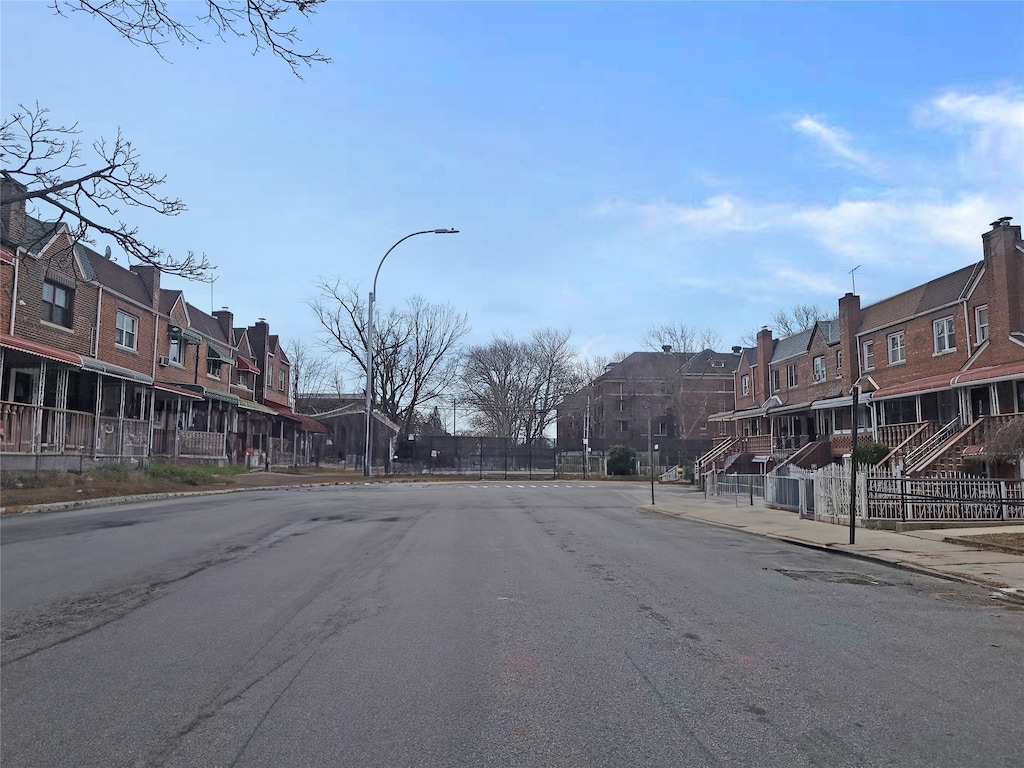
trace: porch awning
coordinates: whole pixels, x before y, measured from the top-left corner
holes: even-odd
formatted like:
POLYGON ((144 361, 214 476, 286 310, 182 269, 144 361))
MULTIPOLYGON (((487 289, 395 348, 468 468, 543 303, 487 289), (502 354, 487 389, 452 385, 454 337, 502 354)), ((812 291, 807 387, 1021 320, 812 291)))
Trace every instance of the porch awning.
POLYGON ((154 389, 160 392, 172 394, 177 396, 186 397, 190 399, 202 399, 202 395, 198 394, 195 392, 176 386, 159 382, 154 383, 154 389))
POLYGON ((811 402, 806 402, 797 404, 774 406, 767 409, 769 415, 773 416, 778 415, 783 415, 802 411, 809 410, 812 404, 811 402))
POLYGON ((152 385, 155 382, 151 376, 119 366, 94 358, 83 356, 81 358, 81 364, 84 369, 96 372, 105 375, 120 378, 131 381, 148 385, 152 385))
POLYGON ((189 390, 201 393, 202 397, 212 401, 223 402, 231 405, 238 406, 241 399, 236 395, 221 391, 212 389, 196 384, 184 384, 183 387, 189 390))
POLYGON ((227 355, 212 344, 208 344, 207 353, 207 359, 230 363, 230 356, 227 355))
POLYGON ((8 348, 51 360, 57 362, 65 363, 77 367, 82 367, 82 357, 77 354, 39 343, 0 333, 0 347, 8 348))
POLYGON ((1024 376, 1024 361, 1014 363, 992 366, 966 371, 955 376, 951 380, 950 385, 956 387, 971 383, 979 383, 1018 378, 1024 376))
POLYGON ((881 388, 873 392, 873 399, 878 400, 910 395, 915 395, 924 393, 950 389, 952 374, 945 374, 922 378, 913 381, 881 388))
POLYGON ((250 360, 238 354, 235 358, 235 364, 239 371, 251 372, 258 375, 260 372, 259 368, 253 364, 250 360))
MULTIPOLYGON (((848 396, 831 398, 814 401, 810 406, 812 410, 823 410, 843 408, 851 408, 853 400, 852 395, 848 396)), ((859 397, 859 404, 864 404, 872 400, 875 393, 866 393, 862 392, 859 397)))
POLYGON ((735 413, 731 410, 726 412, 721 412, 709 415, 707 419, 710 422, 717 422, 730 421, 735 418, 735 413))
POLYGON ((175 325, 170 325, 169 330, 170 338, 178 338, 197 345, 201 343, 203 337, 198 332, 175 325))
POLYGON ((242 409, 265 414, 272 415, 276 415, 276 411, 254 401, 241 398, 239 399, 238 407, 242 409))
POLYGON ((311 417, 304 414, 295 414, 301 420, 300 427, 302 430, 310 433, 321 434, 327 433, 327 429, 322 424, 311 417))
POLYGON ((294 422, 299 423, 301 422, 299 415, 294 413, 289 406, 277 404, 272 402, 268 404, 273 410, 275 414, 294 422))

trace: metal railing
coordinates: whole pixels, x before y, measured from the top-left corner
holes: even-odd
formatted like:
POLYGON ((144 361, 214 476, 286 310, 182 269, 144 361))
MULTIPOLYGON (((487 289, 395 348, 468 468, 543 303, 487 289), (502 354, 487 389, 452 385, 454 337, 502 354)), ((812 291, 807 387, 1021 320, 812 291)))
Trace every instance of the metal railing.
POLYGON ((938 449, 941 445, 962 429, 962 418, 958 415, 918 446, 907 453, 904 459, 904 465, 908 471, 931 453, 938 449))

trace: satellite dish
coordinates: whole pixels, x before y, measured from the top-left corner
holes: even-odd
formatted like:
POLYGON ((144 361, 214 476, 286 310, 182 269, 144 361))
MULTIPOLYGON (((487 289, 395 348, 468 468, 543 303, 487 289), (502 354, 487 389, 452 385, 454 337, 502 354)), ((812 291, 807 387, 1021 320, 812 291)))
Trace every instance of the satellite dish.
POLYGON ((106 246, 104 255, 108 260, 112 259, 112 253, 110 245, 106 246))

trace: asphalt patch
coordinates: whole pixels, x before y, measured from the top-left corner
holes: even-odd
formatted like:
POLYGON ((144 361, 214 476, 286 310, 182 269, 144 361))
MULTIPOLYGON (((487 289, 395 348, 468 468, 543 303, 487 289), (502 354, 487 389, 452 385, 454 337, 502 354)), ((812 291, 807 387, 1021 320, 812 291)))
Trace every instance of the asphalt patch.
POLYGON ((848 584, 860 586, 894 586, 894 584, 875 578, 852 572, 832 571, 793 570, 789 569, 771 569, 794 580, 801 580, 818 581, 836 584, 848 584))

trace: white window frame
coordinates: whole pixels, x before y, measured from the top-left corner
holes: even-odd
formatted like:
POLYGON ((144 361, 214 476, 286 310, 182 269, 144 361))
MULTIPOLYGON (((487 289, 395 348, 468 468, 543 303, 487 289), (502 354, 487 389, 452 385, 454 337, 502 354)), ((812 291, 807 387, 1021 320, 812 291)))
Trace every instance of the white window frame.
POLYGON ((787 388, 793 388, 798 386, 798 375, 797 366, 795 363, 787 364, 787 388))
POLYGON ((132 350, 137 352, 138 346, 138 342, 139 318, 117 309, 116 320, 116 331, 115 344, 119 347, 132 350), (132 328, 124 327, 130 323, 132 328))
POLYGON ((285 391, 286 375, 285 371, 279 369, 278 376, 278 389, 281 393, 285 391))
POLYGON ((976 335, 977 343, 981 344, 989 338, 989 328, 988 309, 987 305, 982 305, 975 308, 975 315, 976 335), (981 315, 984 312, 984 322, 982 322, 981 315))
POLYGON ((842 350, 836 350, 836 374, 837 378, 842 377, 842 350))
POLYGON ((749 374, 745 374, 741 376, 741 385, 742 395, 746 396, 750 394, 750 378, 749 374))
POLYGON ((818 382, 825 381, 827 377, 827 372, 825 360, 825 355, 821 355, 813 357, 813 381, 818 382))
POLYGON ((900 331, 887 335, 887 352, 889 365, 895 365, 905 363, 906 359, 905 331, 900 331))
POLYGON ((862 346, 863 360, 863 371, 869 371, 874 370, 874 354, 873 350, 874 340, 868 340, 863 342, 862 346))
POLYGON ((177 338, 173 338, 169 340, 168 355, 168 359, 169 363, 179 366, 184 366, 185 350, 186 345, 183 339, 177 338))
POLYGON ((208 354, 206 362, 207 366, 206 372, 209 378, 221 379, 221 369, 224 361, 214 358, 210 358, 208 354))
POLYGON ((781 387, 781 375, 779 370, 780 369, 776 368, 771 370, 771 375, 770 373, 772 393, 780 391, 781 387))
POLYGON ((955 330, 954 316, 950 315, 933 321, 933 332, 934 354, 937 355, 945 354, 956 351, 955 330))

